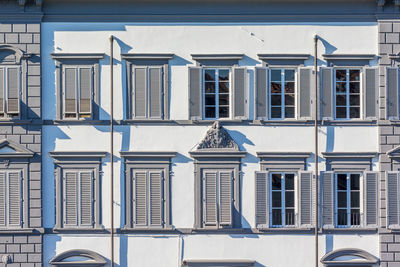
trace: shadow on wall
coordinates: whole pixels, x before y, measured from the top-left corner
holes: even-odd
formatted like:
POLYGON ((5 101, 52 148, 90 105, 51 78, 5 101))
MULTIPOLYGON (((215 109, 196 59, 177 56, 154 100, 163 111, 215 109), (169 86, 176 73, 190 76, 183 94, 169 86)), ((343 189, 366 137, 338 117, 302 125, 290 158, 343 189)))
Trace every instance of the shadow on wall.
POLYGON ((334 46, 330 44, 330 43, 320 36, 318 36, 318 38, 321 42, 323 45, 325 49, 325 54, 331 54, 337 50, 337 47, 334 46))
POLYGON ((239 149, 242 151, 246 151, 245 147, 244 149, 244 144, 250 145, 252 146, 256 145, 250 140, 242 133, 236 130, 230 130, 226 129, 229 134, 239 146, 239 149))
POLYGON ((254 105, 255 101, 254 95, 255 87, 254 89, 255 81, 255 74, 254 70, 252 70, 248 69, 247 71, 249 80, 248 83, 249 88, 248 93, 248 100, 247 98, 248 104, 247 102, 248 110, 248 117, 249 119, 253 119, 254 117, 254 109, 255 109, 254 105))
POLYGON ((326 138, 326 152, 333 152, 334 148, 335 134, 335 128, 331 126, 329 126, 327 127, 326 138))
POLYGON ((325 238, 326 248, 325 254, 326 252, 326 254, 332 251, 333 249, 333 244, 334 242, 333 235, 329 234, 327 234, 325 238))
POLYGON ((61 242, 61 237, 57 235, 47 235, 47 236, 43 241, 43 251, 48 255, 43 255, 43 266, 50 266, 49 263, 50 260, 57 255, 57 243, 60 242, 61 242), (50 240, 44 240, 46 239, 52 239, 50 240))

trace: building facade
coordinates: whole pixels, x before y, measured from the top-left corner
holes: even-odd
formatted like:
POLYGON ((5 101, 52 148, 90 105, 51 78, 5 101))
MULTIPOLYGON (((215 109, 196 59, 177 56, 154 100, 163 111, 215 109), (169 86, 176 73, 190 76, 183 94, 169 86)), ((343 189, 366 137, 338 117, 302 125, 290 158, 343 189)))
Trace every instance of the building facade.
POLYGON ((321 1, 168 1, 19 1, 9 0, 0 3, 0 263, 9 266, 109 266, 112 255, 116 266, 277 266, 315 266, 316 184, 315 169, 318 164, 318 266, 400 267, 400 137, 399 118, 400 2, 387 0, 321 1), (318 118, 318 163, 315 163, 314 120, 318 118), (315 80, 317 76, 318 115, 315 111, 315 80), (113 150, 111 150, 111 113, 113 113, 113 150), (114 249, 112 254, 110 232, 114 230, 114 249), (313 51, 317 36, 317 54, 313 51))

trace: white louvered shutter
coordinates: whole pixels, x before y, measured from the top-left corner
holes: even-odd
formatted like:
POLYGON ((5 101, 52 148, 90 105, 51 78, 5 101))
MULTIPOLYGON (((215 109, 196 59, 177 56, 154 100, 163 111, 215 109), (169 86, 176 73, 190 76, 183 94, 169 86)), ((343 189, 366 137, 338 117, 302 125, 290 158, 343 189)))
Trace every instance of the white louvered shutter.
POLYGON ((12 226, 21 226, 21 207, 22 201, 21 194, 22 196, 21 187, 21 172, 17 171, 18 172, 8 172, 8 199, 9 213, 8 211, 9 217, 9 225, 12 226))
POLYGON ((93 71, 92 67, 80 67, 79 70, 79 112, 81 117, 90 118, 92 113, 92 102, 93 82, 93 74, 92 76, 93 71))
POLYGON ((77 107, 76 91, 77 81, 77 73, 76 68, 69 67, 64 69, 64 116, 68 118, 75 117, 76 117, 77 107))
POLYGON ((4 103, 5 85, 5 76, 4 78, 5 68, 0 68, 0 115, 2 116, 4 113, 4 103))
POLYGON ((80 195, 79 199, 80 201, 80 207, 79 211, 80 215, 80 224, 81 226, 85 226, 92 227, 93 225, 93 172, 81 172, 79 173, 80 179, 80 189, 79 187, 80 195))
POLYGON ((8 68, 7 69, 7 113, 10 114, 14 114, 14 115, 19 113, 19 97, 20 89, 19 91, 20 85, 20 74, 19 76, 20 69, 17 67, 10 67, 8 68))
POLYGON ((219 222, 221 226, 231 226, 232 224, 232 188, 233 172, 231 171, 222 171, 220 172, 219 173, 219 222))
POLYGON ((151 226, 163 226, 163 171, 149 171, 149 213, 150 211, 149 220, 151 226))
POLYGON ((6 172, 0 172, 0 226, 6 226, 6 185, 6 172))
POLYGON ((217 226, 217 171, 213 172, 204 172, 203 181, 203 222, 205 226, 217 226))
POLYGON ((133 117, 136 118, 147 118, 147 67, 134 67, 132 71, 133 73, 133 117))
POLYGON ((70 171, 66 171, 68 172, 65 172, 64 183, 64 222, 65 226, 69 226, 76 227, 78 224, 78 212, 77 203, 78 205, 77 196, 77 172, 70 171))
POLYGON ((134 183, 134 219, 134 224, 137 226, 146 226, 147 224, 147 175, 146 171, 133 171, 134 183))

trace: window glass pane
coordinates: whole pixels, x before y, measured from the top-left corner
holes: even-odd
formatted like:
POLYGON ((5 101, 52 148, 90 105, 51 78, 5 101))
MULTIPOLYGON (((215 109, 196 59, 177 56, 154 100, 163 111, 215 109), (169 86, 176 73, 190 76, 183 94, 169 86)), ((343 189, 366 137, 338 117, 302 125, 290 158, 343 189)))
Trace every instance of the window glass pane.
POLYGON ((272 82, 271 85, 271 92, 272 94, 277 93, 281 93, 281 83, 272 82))
POLYGON ((294 174, 285 174, 285 189, 288 190, 294 190, 294 174))
POLYGON ((293 106, 295 103, 295 98, 294 94, 286 94, 285 97, 285 105, 289 105, 293 106))
POLYGON ((338 203, 338 207, 345 208, 347 207, 347 193, 345 192, 338 192, 338 201, 337 201, 338 203))
POLYGON ((272 192, 272 207, 281 207, 281 192, 272 192))
POLYGON ((215 95, 211 94, 213 95, 205 95, 205 104, 208 105, 215 105, 215 95))
POLYGON ((347 102, 346 101, 346 95, 336 95, 336 105, 339 106, 346 106, 347 102))
POLYGON ((294 207, 294 192, 292 191, 288 192, 285 192, 285 206, 288 207, 294 207))
POLYGON ((228 118, 229 116, 229 107, 221 107, 220 105, 219 110, 219 117, 222 118, 228 118))
POLYGON ((275 225, 282 225, 282 221, 281 210, 279 209, 273 209, 272 212, 272 224, 275 225))
POLYGON ((281 107, 272 107, 271 110, 271 118, 281 118, 281 107))
POLYGON ((337 189, 340 190, 346 190, 347 188, 347 175, 345 174, 338 174, 337 177, 337 189))
POLYGON ((360 225, 360 210, 358 209, 352 209, 350 215, 351 225, 360 225))
POLYGON ((219 97, 219 105, 229 105, 229 95, 227 94, 220 94, 219 97))
POLYGON ((340 225, 347 225, 347 213, 345 209, 339 209, 338 212, 338 217, 337 224, 340 225))
POLYGON ((339 81, 346 81, 346 70, 336 70, 336 80, 339 81))
POLYGON ((293 70, 285 70, 285 81, 293 81, 295 80, 294 76, 295 78, 295 71, 293 70))
POLYGON ((353 192, 351 192, 351 207, 354 208, 359 208, 360 206, 360 193, 357 191, 353 192))
POLYGON ((271 105, 277 106, 278 104, 280 107, 281 103, 281 95, 271 95, 271 105))
POLYGON ((336 110, 336 117, 339 118, 347 118, 346 113, 346 107, 337 107, 336 110))
POLYGON ((360 104, 360 96, 358 95, 350 95, 350 105, 353 106, 359 106, 360 104))
POLYGON ((360 93, 360 83, 358 82, 350 82, 349 87, 350 94, 351 93, 358 93, 356 94, 360 93))
POLYGON ((358 174, 351 174, 350 176, 351 190, 360 190, 360 175, 358 174))
POLYGON ((279 69, 274 69, 272 70, 271 71, 271 81, 275 82, 278 81, 280 82, 281 80, 281 70, 279 69))
POLYGON ((220 69, 219 72, 219 80, 222 81, 229 81, 229 70, 227 69, 220 69))
POLYGON ((294 93, 294 82, 285 82, 285 93, 294 93))
POLYGON ((205 110, 205 117, 208 118, 215 118, 216 114, 215 107, 206 107, 205 110))
POLYGON ((350 81, 359 81, 360 79, 360 70, 349 70, 350 81))
POLYGON ((215 81, 215 71, 213 70, 206 69, 205 72, 205 81, 215 81))
POLYGON ((205 92, 208 93, 215 93, 215 83, 213 82, 205 82, 205 92))
POLYGON ((336 85, 336 92, 339 93, 345 93, 346 91, 346 82, 337 82, 336 85))
POLYGON ((295 214, 294 209, 286 209, 285 212, 285 224, 288 225, 294 225, 295 223, 295 214))
POLYGON ((281 174, 277 174, 275 173, 271 175, 272 179, 272 190, 281 190, 281 174))
POLYGON ((229 93, 229 83, 227 82, 219 82, 219 93, 229 93))
POLYGON ((358 107, 350 107, 350 118, 360 118, 360 108, 358 107))
POLYGON ((294 108, 295 107, 286 107, 285 110, 285 118, 293 118, 295 117, 294 108))

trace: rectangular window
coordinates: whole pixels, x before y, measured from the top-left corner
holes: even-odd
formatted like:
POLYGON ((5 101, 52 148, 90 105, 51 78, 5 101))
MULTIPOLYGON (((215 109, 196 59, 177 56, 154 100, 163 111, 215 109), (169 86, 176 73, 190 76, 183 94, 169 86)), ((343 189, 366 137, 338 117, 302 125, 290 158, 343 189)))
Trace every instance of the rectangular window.
POLYGON ((230 76, 230 69, 220 68, 222 69, 215 69, 207 68, 203 70, 204 80, 203 93, 204 113, 204 118, 208 119, 229 118, 230 116, 230 76))
POLYGON ((335 69, 335 110, 337 119, 350 119, 361 118, 361 81, 361 69, 335 69))
POLYGON ((270 191, 271 189, 270 198, 270 208, 270 221, 271 219, 270 225, 273 227, 296 226, 295 199, 295 177, 296 177, 294 173, 271 173, 270 184, 270 191))
POLYGON ((9 227, 21 227, 22 223, 22 185, 21 181, 22 177, 22 171, 18 170, 14 170, 12 171, 0 171, 0 226, 9 227))
POLYGON ((0 69, 0 117, 18 117, 20 112, 20 90, 21 86, 20 75, 20 68, 16 66, 2 66, 0 69))
POLYGON ((361 196, 361 174, 355 173, 337 173, 336 176, 336 192, 337 196, 336 207, 336 211, 337 216, 336 221, 338 227, 343 227, 360 226, 362 222, 361 221, 361 205, 360 205, 362 201, 361 196))
POLYGON ((296 106, 295 87, 296 89, 295 81, 296 71, 293 69, 270 69, 270 75, 271 79, 270 80, 270 115, 271 119, 278 119, 295 118, 296 111, 296 106))

